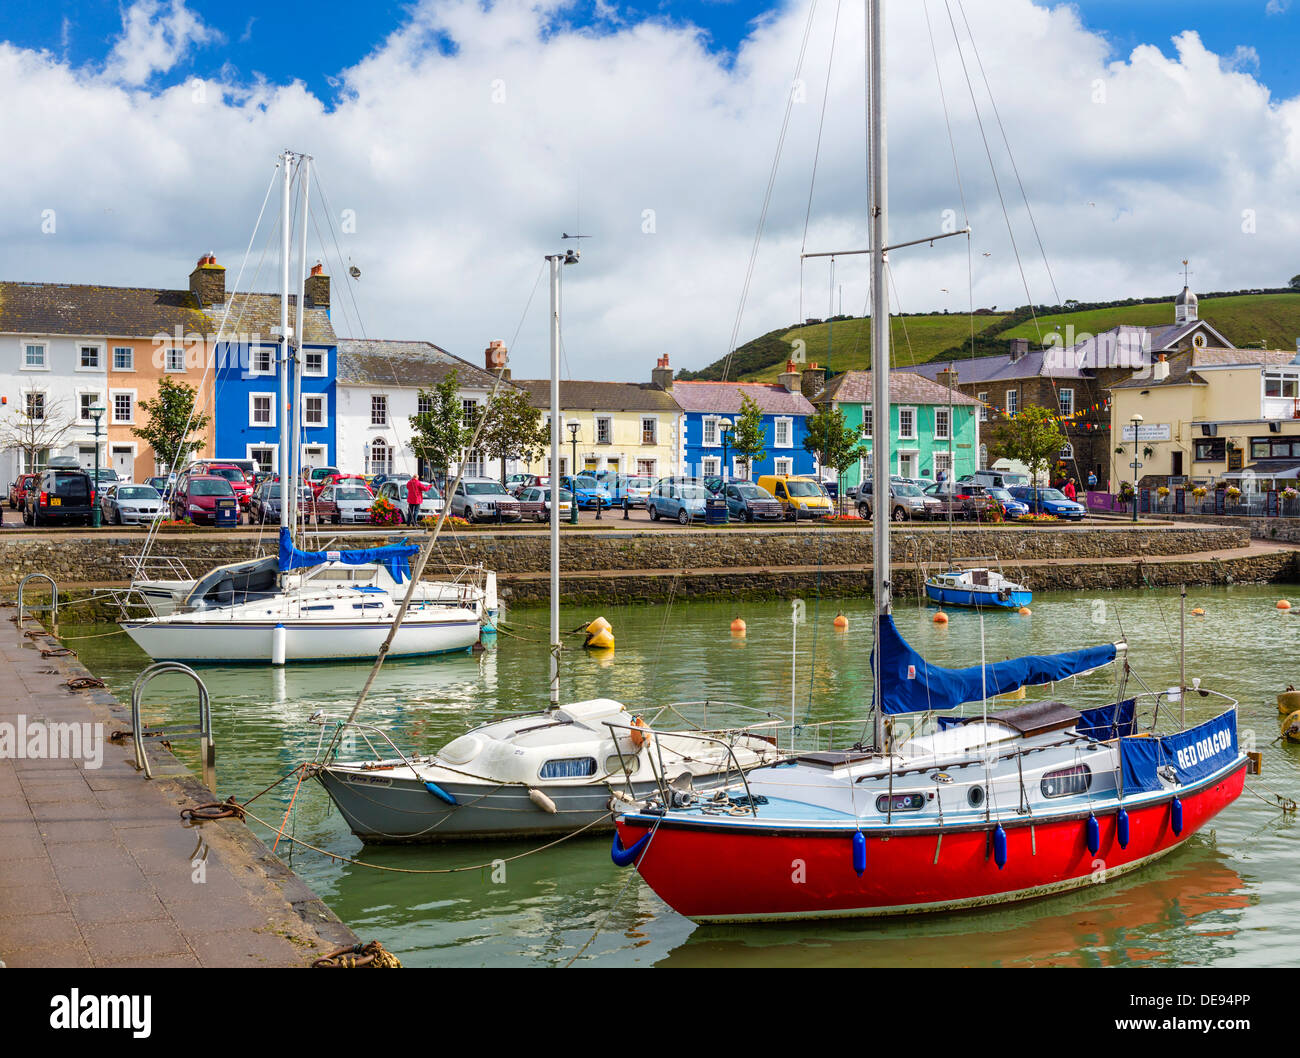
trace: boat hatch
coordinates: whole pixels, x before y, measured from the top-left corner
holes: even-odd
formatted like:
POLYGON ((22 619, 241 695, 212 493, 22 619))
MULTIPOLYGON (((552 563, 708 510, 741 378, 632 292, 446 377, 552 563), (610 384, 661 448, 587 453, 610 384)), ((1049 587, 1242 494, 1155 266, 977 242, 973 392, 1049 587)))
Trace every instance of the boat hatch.
POLYGON ((991 714, 989 719, 998 721, 1018 731, 1026 738, 1037 735, 1074 727, 1081 719, 1081 714, 1063 703, 1050 701, 1037 701, 991 714))
POLYGON ((972 583, 979 586, 989 586, 989 573, 987 569, 974 569, 970 571, 972 583))
POLYGON ((871 759, 873 755, 866 751, 844 750, 846 751, 827 751, 806 753, 796 757, 797 762, 817 767, 834 768, 857 763, 871 759))

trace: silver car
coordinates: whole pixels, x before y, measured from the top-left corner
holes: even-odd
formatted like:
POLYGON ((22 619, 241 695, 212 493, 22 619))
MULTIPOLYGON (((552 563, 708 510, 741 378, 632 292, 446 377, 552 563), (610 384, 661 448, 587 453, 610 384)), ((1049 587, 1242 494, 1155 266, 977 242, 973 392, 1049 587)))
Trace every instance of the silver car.
POLYGON ((160 493, 153 487, 146 485, 116 484, 102 489, 100 503, 103 520, 110 524, 137 524, 148 523, 165 510, 166 506, 160 493))
MULTIPOLYGON (((405 518, 408 510, 407 489, 408 477, 401 481, 391 480, 385 481, 379 488, 378 495, 386 498, 395 505, 405 518)), ((419 514, 420 518, 440 516, 445 504, 436 486, 431 486, 426 482, 427 489, 422 498, 419 514)))

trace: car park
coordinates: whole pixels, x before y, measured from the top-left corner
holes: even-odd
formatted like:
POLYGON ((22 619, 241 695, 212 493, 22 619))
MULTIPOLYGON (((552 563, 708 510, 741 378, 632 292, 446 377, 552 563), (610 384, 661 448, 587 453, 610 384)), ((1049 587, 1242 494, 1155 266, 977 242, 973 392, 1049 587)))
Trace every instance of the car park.
POLYGON ((930 513, 930 517, 947 518, 950 514, 954 518, 978 520, 987 518, 993 510, 1001 506, 990 496, 984 486, 969 483, 945 481, 933 484, 922 490, 926 498, 935 500, 939 507, 930 513))
MULTIPOLYGON (((907 482, 890 480, 889 517, 891 521, 943 518, 943 506, 938 499, 925 495, 920 488, 907 482)), ((866 481, 859 490, 857 499, 859 515, 864 518, 873 518, 875 502, 873 481, 866 481)))
POLYGON ((1020 486, 1008 490, 1012 497, 1026 504, 1031 514, 1045 514, 1069 520, 1081 520, 1086 516, 1087 510, 1083 505, 1068 499, 1065 495, 1055 488, 1020 486))
POLYGON ((218 524, 219 511, 234 510, 234 521, 238 523, 238 499, 230 480, 220 475, 209 475, 186 472, 181 477, 171 498, 172 516, 178 520, 187 519, 196 524, 218 524))
MULTIPOLYGON (((405 517, 408 508, 407 487, 410 475, 400 481, 391 478, 380 485, 376 495, 386 499, 397 507, 405 517)), ((437 517, 444 510, 444 499, 442 491, 435 485, 425 482, 426 490, 422 498, 418 518, 437 517)))
POLYGON ((21 474, 10 486, 8 502, 11 509, 16 510, 24 510, 27 491, 39 481, 40 474, 35 473, 21 474))
MULTIPOLYGON (((543 522, 548 521, 550 514, 550 489, 537 486, 521 489, 517 497, 522 518, 543 522)), ((572 494, 567 490, 561 488, 559 500, 560 517, 563 519, 571 516, 572 508, 572 494)))
POLYGON ((157 476, 146 479, 145 484, 155 489, 161 495, 164 500, 168 500, 171 490, 175 487, 176 478, 175 474, 164 476, 157 476))
MULTIPOLYGON (((250 521, 262 523, 277 523, 280 519, 281 487, 279 481, 265 481, 257 486, 250 500, 248 512, 250 521)), ((299 492, 300 521, 312 521, 316 519, 315 510, 316 501, 311 489, 305 485, 300 485, 299 492)))
POLYGON ((104 489, 100 501, 102 519, 105 523, 119 525, 148 523, 158 516, 166 514, 168 508, 161 494, 151 486, 122 483, 104 489))
POLYGON ((304 482, 312 488, 314 494, 318 494, 324 485, 327 478, 341 473, 338 467, 330 466, 304 468, 303 475, 304 482))
POLYGON ((1013 497, 1007 488, 989 486, 986 490, 989 496, 1001 505, 1004 517, 1008 519, 1018 519, 1029 513, 1029 505, 1013 497))
POLYGON ((198 460, 187 467, 185 474, 192 476, 197 475, 222 477, 229 482, 241 511, 246 511, 252 496, 253 486, 241 467, 235 463, 223 460, 198 460))
POLYGON ((810 477, 765 475, 759 478, 756 484, 767 491, 781 504, 786 520, 793 521, 800 519, 823 517, 833 513, 834 506, 818 481, 810 477))
POLYGON ((505 483, 506 490, 513 495, 518 496, 522 489, 528 486, 529 479, 533 476, 525 473, 514 473, 507 477, 505 483))
POLYGON ((24 511, 24 522, 30 526, 79 523, 90 524, 93 516, 93 488, 90 474, 81 469, 47 469, 27 492, 24 511))
POLYGON ((725 498, 729 517, 749 522, 756 521, 781 521, 785 516, 784 508, 771 493, 752 482, 743 480, 725 483, 721 493, 725 498))
POLYGON ((661 517, 676 519, 680 524, 685 525, 696 519, 704 520, 707 515, 707 503, 711 494, 703 485, 690 480, 668 478, 657 481, 648 498, 649 518, 657 522, 661 517))
POLYGON ((461 478, 450 498, 450 513, 469 522, 518 521, 521 517, 519 504, 496 480, 483 478, 461 478))

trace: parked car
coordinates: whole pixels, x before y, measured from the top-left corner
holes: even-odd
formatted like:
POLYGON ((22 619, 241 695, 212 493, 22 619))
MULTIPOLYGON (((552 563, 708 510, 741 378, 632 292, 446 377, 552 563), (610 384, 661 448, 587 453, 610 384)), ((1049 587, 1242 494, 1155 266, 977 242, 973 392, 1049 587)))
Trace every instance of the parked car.
POLYGON ((642 475, 617 475, 612 477, 605 483, 614 504, 620 506, 634 507, 646 507, 649 495, 655 483, 650 477, 642 475))
POLYGON ((964 475, 958 480, 962 483, 973 483, 987 486, 1010 489, 1017 487, 1027 487, 1029 483, 1028 475, 1022 473, 1009 471, 989 470, 977 470, 972 474, 964 475))
MULTIPOLYGON (((530 518, 539 522, 549 521, 551 500, 549 487, 532 486, 521 490, 517 495, 521 517, 526 519, 530 518)), ((571 516, 572 506, 572 493, 561 488, 559 499, 560 516, 562 520, 571 516)))
MULTIPOLYGON (((408 475, 400 481, 392 479, 385 481, 379 488, 377 495, 385 497, 396 506, 405 517, 408 508, 407 487, 408 475)), ((429 487, 422 499, 418 517, 438 517, 444 508, 444 495, 436 486, 424 483, 429 487)))
POLYGON ((46 469, 84 469, 77 456, 53 456, 48 461, 46 465, 46 469))
POLYGON ((363 475, 337 472, 326 476, 320 480, 319 485, 313 481, 312 487, 318 499, 325 487, 349 484, 372 491, 363 475))
POLYGON ((471 522, 508 521, 518 521, 521 517, 518 501, 504 490, 498 481, 484 478, 462 478, 450 498, 451 514, 471 522))
POLYGON ((1041 487, 1019 486, 1008 490, 1013 498, 1021 501, 1028 506, 1030 513, 1039 514, 1046 514, 1069 520, 1082 520, 1088 512, 1084 506, 1067 498, 1058 489, 1041 487))
POLYGON ((580 475, 576 477, 565 475, 561 480, 561 486, 573 493, 580 509, 594 508, 598 506, 605 508, 611 507, 613 502, 609 491, 591 475, 580 475))
POLYGON ((925 496, 936 501, 939 505, 938 509, 930 513, 933 518, 948 518, 950 511, 953 518, 977 520, 988 516, 989 512, 1000 506, 988 493, 984 486, 968 483, 947 481, 940 483, 935 483, 922 490, 925 496))
POLYGON ((35 473, 21 474, 11 485, 9 491, 9 505, 12 510, 24 510, 27 491, 39 481, 40 474, 35 473))
POLYGON ((706 518, 709 491, 701 484, 688 480, 665 478, 656 483, 648 498, 648 508, 650 519, 655 522, 661 517, 674 518, 684 525, 697 518, 702 519, 706 518))
POLYGON ((327 477, 340 474, 339 468, 332 466, 325 466, 312 468, 303 468, 303 481, 312 488, 314 494, 318 494, 324 484, 327 477))
POLYGON ((521 473, 510 474, 506 479, 505 484, 506 490, 513 495, 518 496, 522 489, 528 486, 528 482, 532 475, 521 473))
POLYGON ((372 491, 378 494, 378 491, 381 486, 391 481, 403 485, 414 475, 406 473, 396 473, 394 474, 384 474, 372 475, 367 479, 372 491))
POLYGON ((164 500, 169 499, 170 493, 174 487, 176 480, 176 475, 172 474, 167 476, 156 476, 147 479, 145 484, 157 490, 164 500))
POLYGON ((246 511, 249 505, 253 490, 253 485, 240 466, 233 462, 221 460, 198 460, 188 466, 183 476, 215 476, 223 478, 230 483, 240 509, 246 511))
POLYGON ((101 466, 98 470, 92 469, 86 472, 91 476, 93 482, 92 495, 94 502, 99 502, 101 492, 122 482, 114 468, 101 466))
MULTIPOLYGON (((898 521, 944 517, 939 499, 926 496, 919 487, 905 482, 891 480, 889 484, 890 495, 889 504, 889 516, 891 520, 898 521)), ((866 481, 858 492, 858 512, 862 518, 873 518, 875 499, 872 481, 866 481)))
POLYGON ((178 520, 187 518, 196 524, 216 524, 218 508, 233 505, 238 519, 238 499, 231 481, 225 476, 201 474, 186 472, 181 476, 170 500, 173 517, 178 520))
POLYGON ((723 490, 730 518, 742 519, 747 522, 758 520, 780 521, 785 517, 784 508, 769 491, 749 481, 728 482, 723 490))
POLYGON ((1029 513, 1029 505, 1013 497, 1008 489, 989 486, 986 490, 989 496, 1001 505, 1004 516, 1009 519, 1018 519, 1029 513))
POLYGON ((157 516, 167 511, 167 506, 161 494, 151 486, 122 483, 105 489, 100 500, 102 519, 106 524, 136 524, 149 523, 157 516))
POLYGON ((24 522, 31 527, 62 523, 91 523, 93 507, 93 487, 90 474, 83 470, 59 469, 47 469, 27 492, 24 511, 24 522))
POLYGON ((794 522, 798 519, 823 517, 834 512, 834 506, 815 478, 792 476, 765 475, 758 478, 757 485, 770 493, 782 506, 786 520, 794 522))
POLYGON ((324 486, 316 500, 316 517, 320 522, 328 521, 334 524, 368 524, 370 520, 370 510, 376 498, 370 489, 356 482, 344 482, 339 484, 324 486))
MULTIPOLYGON (((281 516, 281 487, 279 481, 263 481, 255 490, 250 500, 248 512, 250 521, 256 521, 262 523, 278 523, 281 516)), ((301 485, 299 491, 300 520, 311 521, 316 519, 316 499, 309 486, 301 485)))

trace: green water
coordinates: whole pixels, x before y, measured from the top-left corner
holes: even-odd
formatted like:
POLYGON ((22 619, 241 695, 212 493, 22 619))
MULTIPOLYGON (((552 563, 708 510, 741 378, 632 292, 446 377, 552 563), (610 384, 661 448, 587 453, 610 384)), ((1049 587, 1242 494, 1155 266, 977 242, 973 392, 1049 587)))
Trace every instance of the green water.
MULTIPOLYGON (((699 928, 668 909, 637 877, 610 864, 607 838, 581 838, 507 864, 503 875, 489 868, 448 875, 395 874, 335 861, 282 840, 278 852, 363 940, 377 938, 409 965, 552 965, 567 963, 598 929, 581 960, 605 965, 1298 965, 1294 926, 1300 918, 1296 822, 1247 793, 1185 847, 1155 865, 1109 886, 999 910, 883 923, 699 928)), ((788 713, 791 706, 791 611, 789 603, 640 605, 605 609, 619 643, 611 659, 566 651, 562 671, 563 700, 612 696, 639 710, 668 701, 713 697, 788 713), (737 641, 728 630, 735 615, 748 621, 748 637, 737 641)), ((387 663, 362 715, 406 749, 429 752, 492 715, 543 707, 547 704, 546 610, 521 608, 508 618, 516 635, 475 656, 387 663)), ((1300 746, 1269 744, 1279 730, 1274 694, 1300 677, 1295 647, 1300 619, 1275 610, 1275 600, 1300 589, 1272 586, 1193 590, 1187 601, 1207 614, 1187 621, 1188 676, 1240 699, 1243 743, 1253 735, 1265 769, 1250 785, 1300 798, 1300 746)), ((367 674, 365 666, 302 666, 285 669, 203 668, 212 701, 217 743, 217 791, 244 800, 313 755, 321 729, 307 720, 318 709, 337 721, 345 716, 367 674)), ((1032 617, 1001 613, 983 619, 988 659, 1061 650, 1127 637, 1136 672, 1153 690, 1178 684, 1178 593, 1158 590, 1089 596, 1045 595, 1034 601, 1032 617)), ((795 709, 800 720, 859 719, 869 692, 870 601, 808 601, 806 622, 798 628, 795 709), (850 618, 847 632, 831 626, 840 609, 850 618)), ((487 863, 529 850, 529 843, 478 843, 438 848, 361 848, 318 785, 308 783, 298 793, 287 833, 322 848, 381 865, 423 870, 487 863)), ((901 632, 928 658, 942 665, 978 663, 981 623, 975 614, 955 611, 946 628, 913 603, 897 612, 901 632)), ((147 659, 123 636, 76 641, 82 660, 122 698, 147 659)), ((1085 707, 1114 699, 1114 673, 1109 670, 1056 688, 1053 696, 1085 707)), ((191 718, 193 691, 169 677, 152 684, 150 715, 191 718)), ((291 781, 254 802, 255 813, 279 826, 294 789, 291 781)), ((574 628, 596 612, 565 607, 560 627, 574 628)), ((1188 722, 1206 718, 1214 708, 1189 695, 1188 722)), ((177 754, 194 761, 193 743, 180 743, 177 754)), ((365 746, 351 745, 342 756, 364 755, 365 746)), ((105 630, 63 628, 69 636, 105 630)))

